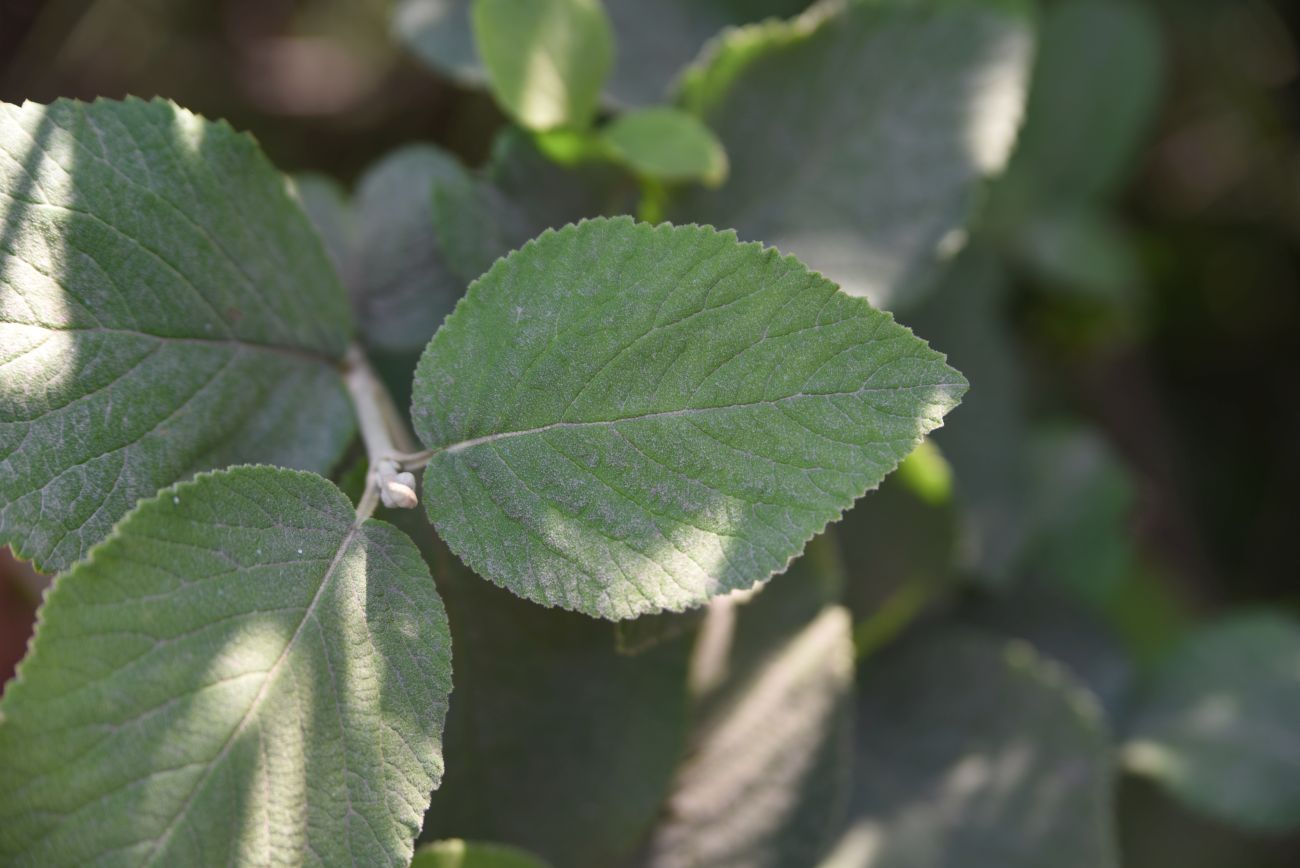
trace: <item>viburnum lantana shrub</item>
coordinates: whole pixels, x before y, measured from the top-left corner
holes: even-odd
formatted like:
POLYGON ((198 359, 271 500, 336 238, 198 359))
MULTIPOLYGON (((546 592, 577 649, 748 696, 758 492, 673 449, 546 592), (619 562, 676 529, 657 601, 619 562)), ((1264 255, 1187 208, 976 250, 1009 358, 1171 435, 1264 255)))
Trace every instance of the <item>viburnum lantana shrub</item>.
MULTIPOLYGON (((1001 300, 1002 255, 980 240, 955 259, 989 179, 1009 161, 1026 98, 1036 26, 1031 4, 1017 0, 869 0, 733 3, 716 0, 403 0, 393 29, 423 60, 470 87, 486 86, 508 120, 478 171, 433 145, 408 144, 367 169, 350 193, 320 175, 282 176, 250 136, 161 99, 0 105, 0 542, 54 577, 26 657, 0 699, 0 865, 264 865, 569 866, 1115 865, 1110 697, 1024 644, 969 624, 932 623, 893 641, 918 607, 909 585, 863 622, 844 604, 858 560, 827 530, 903 462, 910 487, 947 493, 947 463, 928 437, 969 391, 957 353, 993 376, 1015 366, 989 313, 1001 300)), ((1019 538, 995 539, 986 518, 1027 493, 1003 468, 1027 449, 1014 423, 1016 400, 972 380, 973 440, 942 447, 961 466, 984 464, 989 486, 966 490, 973 573, 995 588, 1021 552, 1019 538)), ((1227 816, 1241 806, 1205 795, 1220 765, 1183 724, 1200 694, 1195 645, 1132 725, 1126 761, 1227 816)), ((884 489, 847 516, 844 537, 894 533, 915 557, 902 566, 869 556, 869 569, 918 576, 951 553, 953 530, 884 489)), ((1290 623, 1247 620, 1206 641, 1242 670, 1250 642, 1284 661, 1300 646, 1290 623)), ((1288 827, 1287 780, 1276 774, 1251 806, 1258 826, 1288 827)), ((993 214, 1032 213, 1034 169, 991 202, 993 214)), ((1279 663, 1242 700, 1262 708, 1291 671, 1279 663)), ((1046 460, 1065 464, 1078 440, 1045 443, 1046 460)))

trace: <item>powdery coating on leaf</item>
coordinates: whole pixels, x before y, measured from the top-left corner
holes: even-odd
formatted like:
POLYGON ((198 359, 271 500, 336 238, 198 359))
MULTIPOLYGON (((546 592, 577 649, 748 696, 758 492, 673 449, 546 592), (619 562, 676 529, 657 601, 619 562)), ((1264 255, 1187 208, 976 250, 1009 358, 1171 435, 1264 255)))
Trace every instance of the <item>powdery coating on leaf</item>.
POLYGON ((692 606, 781 572, 810 538, 883 478, 960 399, 967 382, 911 332, 788 257, 707 227, 649 226, 618 218, 590 221, 544 235, 495 265, 470 291, 426 350, 416 374, 413 416, 418 435, 436 453, 425 471, 426 505, 443 538, 476 572, 528 599, 615 619, 692 606))
POLYGON ((451 686, 449 630, 441 603, 415 545, 392 526, 372 520, 358 526, 351 505, 336 487, 314 474, 267 467, 238 467, 175 486, 137 507, 87 559, 57 580, 41 612, 31 652, 0 702, 0 761, 6 783, 0 791, 0 861, 7 865, 407 864, 430 792, 442 778, 441 731, 451 686))
POLYGON ((1002 167, 1011 149, 1023 107, 1032 51, 1032 23, 1022 2, 880 0, 821 4, 791 22, 770 21, 726 32, 682 79, 681 102, 715 131, 728 153, 730 179, 717 191, 689 190, 669 211, 673 217, 735 228, 743 238, 775 245, 835 279, 850 294, 868 296, 875 304, 901 310, 928 279, 943 241, 967 222, 984 178, 1002 167))
POLYGON ((324 250, 278 172, 266 161, 251 138, 162 101, 0 105, 0 539, 48 570, 63 569, 85 554, 138 499, 199 470, 252 460, 325 471, 334 463, 352 433, 352 414, 336 368, 351 329, 345 297, 324 250))
POLYGON ((1136 708, 1124 752, 1127 767, 1153 778, 1193 808, 1242 827, 1275 833, 1300 828, 1300 625, 1292 618, 1270 614, 1242 614, 1198 632, 1168 661, 1136 708))

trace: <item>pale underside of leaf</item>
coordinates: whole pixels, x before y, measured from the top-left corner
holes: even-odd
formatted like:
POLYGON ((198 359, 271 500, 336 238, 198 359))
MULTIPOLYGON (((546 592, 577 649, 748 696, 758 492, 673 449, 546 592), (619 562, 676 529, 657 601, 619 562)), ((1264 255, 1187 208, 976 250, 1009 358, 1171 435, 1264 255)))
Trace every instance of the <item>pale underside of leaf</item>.
POLYGON ((783 569, 811 537, 887 474, 961 397, 966 381, 909 331, 791 259, 705 227, 649 226, 624 218, 592 221, 547 234, 500 262, 474 286, 429 347, 417 371, 413 415, 418 433, 434 454, 425 472, 426 504, 444 539, 475 571, 529 599, 614 619, 665 609, 680 610, 730 590, 749 587, 783 569))
POLYGON ((687 190, 669 211, 673 219, 698 221, 736 229, 742 238, 770 244, 818 269, 853 295, 866 295, 876 305, 902 311, 930 278, 941 248, 955 239, 970 216, 984 178, 1002 167, 1011 149, 1023 107, 1032 51, 1032 23, 1019 2, 982 3, 971 0, 931 3, 887 0, 820 4, 791 22, 769 21, 725 33, 683 78, 681 101, 715 131, 729 155, 731 174, 720 190, 687 190))
POLYGON ((140 505, 88 559, 57 580, 42 611, 31 652, 0 701, 0 758, 7 782, 0 794, 0 861, 11 865, 406 864, 432 789, 441 777, 440 735, 450 689, 450 638, 443 609, 418 551, 400 531, 374 520, 358 523, 345 496, 323 478, 303 472, 264 467, 238 467, 181 484, 140 505))
POLYGON ((137 500, 197 471, 249 460, 327 471, 352 433, 351 411, 337 370, 350 330, 346 299, 319 241, 276 172, 248 138, 165 102, 116 102, 0 105, 0 540, 49 570, 65 568, 86 553, 137 500))

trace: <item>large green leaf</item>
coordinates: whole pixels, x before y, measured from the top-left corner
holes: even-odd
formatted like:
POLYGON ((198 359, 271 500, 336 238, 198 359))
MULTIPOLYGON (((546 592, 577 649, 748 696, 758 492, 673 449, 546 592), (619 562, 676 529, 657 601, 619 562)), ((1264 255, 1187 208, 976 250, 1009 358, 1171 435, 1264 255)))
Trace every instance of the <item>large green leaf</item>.
MULTIPOLYGON (((793 14, 806 5, 805 0, 655 0, 605 0, 604 5, 614 28, 615 40, 614 69, 605 90, 610 98, 620 104, 637 106, 661 102, 678 71, 695 56, 704 42, 727 25, 738 24, 770 16, 793 14)), ((465 82, 483 83, 485 75, 476 51, 469 16, 470 0, 400 0, 393 18, 393 30, 424 62, 465 82)))
POLYGON ((140 504, 88 558, 57 580, 43 607, 31 651, 0 700, 0 861, 7 865, 126 865, 329 864, 406 865, 429 795, 442 773, 440 738, 451 684, 449 630, 435 587, 415 545, 395 527, 373 520, 359 524, 347 499, 325 479, 309 473, 265 467, 243 467, 199 476, 140 504))
POLYGON ((649 868, 743 866, 753 868, 814 864, 834 838, 847 802, 850 766, 850 703, 852 692, 853 654, 850 618, 842 607, 825 604, 841 585, 832 545, 819 537, 788 573, 773 580, 750 599, 714 601, 696 648, 694 670, 697 682, 718 680, 697 702, 691 746, 659 823, 638 863, 649 868))
POLYGON ((898 310, 922 284, 944 239, 964 225, 984 177, 1000 168, 1009 154, 1021 112, 1031 52, 1031 19, 1019 0, 878 0, 823 4, 791 22, 767 22, 727 33, 685 78, 681 100, 719 135, 731 162, 729 181, 718 191, 693 190, 681 198, 671 212, 676 218, 735 228, 744 239, 761 240, 801 258, 855 295, 866 295, 876 303, 898 310))
POLYGON ((473 287, 429 346, 417 370, 412 414, 418 434, 433 455, 425 472, 426 507, 445 540, 477 572, 528 599, 616 619, 667 609, 680 610, 731 590, 749 587, 783 569, 811 538, 895 466, 965 393, 966 381, 911 332, 788 257, 706 227, 651 226, 622 218, 591 221, 546 234, 500 262, 473 287))
POLYGON ((1026 646, 956 630, 922 631, 868 664, 860 678, 854 810, 856 814, 824 868, 899 868, 959 866, 963 868, 1105 868, 1118 866, 1113 825, 1111 752, 1096 706, 1064 672, 1042 661, 1026 646))
POLYGON ((1155 779, 1191 806, 1236 825, 1263 830, 1280 831, 1300 827, 1300 623, 1278 614, 1240 615, 1192 635, 1154 680, 1135 712, 1124 753, 1128 767, 1155 779))
POLYGON ((686 737, 688 640, 683 636, 631 657, 616 652, 608 623, 533 605, 493 586, 467 570, 439 545, 435 573, 449 612, 457 656, 455 697, 447 723, 446 750, 449 761, 446 782, 434 795, 423 833, 429 837, 451 836, 504 842, 525 848, 564 868, 603 868, 620 864, 647 832, 666 793, 686 737))
POLYGON ((164 102, 121 102, 0 105, 0 538, 50 571, 65 568, 85 554, 138 499, 197 471, 251 460, 325 471, 336 461, 353 430, 352 414, 338 371, 350 328, 346 297, 320 242, 279 176, 250 138, 164 102))

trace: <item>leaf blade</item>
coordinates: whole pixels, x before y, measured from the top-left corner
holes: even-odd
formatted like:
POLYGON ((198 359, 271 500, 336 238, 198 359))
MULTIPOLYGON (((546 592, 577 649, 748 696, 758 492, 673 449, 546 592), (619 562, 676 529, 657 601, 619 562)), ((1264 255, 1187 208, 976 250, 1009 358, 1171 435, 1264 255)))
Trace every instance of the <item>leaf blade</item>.
POLYGON ((374 864, 406 864, 430 790, 441 777, 440 733, 450 689, 450 638, 443 609, 418 552, 406 536, 379 521, 357 522, 347 499, 325 479, 299 471, 247 466, 200 476, 141 504, 88 559, 58 579, 42 611, 31 652, 0 701, 0 756, 18 784, 0 795, 0 853, 15 864, 79 864, 109 855, 122 864, 302 860, 309 851, 328 862, 350 856, 374 864))
POLYGON ((82 556, 138 499, 199 470, 247 460, 327 471, 353 433, 350 406, 337 371, 351 330, 346 300, 323 248, 279 175, 250 138, 164 102, 125 101, 0 107, 0 365, 0 540, 50 570, 65 568, 82 556))
POLYGON ((811 537, 885 476, 964 394, 966 381, 909 331, 790 259, 706 227, 652 227, 622 218, 590 221, 545 234, 497 264, 477 283, 431 343, 417 369, 413 416, 419 438, 434 452, 425 473, 426 507, 444 539, 475 571, 529 599, 615 619, 666 609, 679 610, 731 589, 750 586, 783 569, 811 537))

